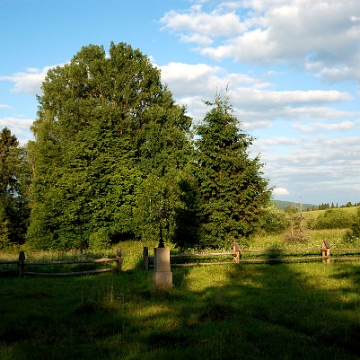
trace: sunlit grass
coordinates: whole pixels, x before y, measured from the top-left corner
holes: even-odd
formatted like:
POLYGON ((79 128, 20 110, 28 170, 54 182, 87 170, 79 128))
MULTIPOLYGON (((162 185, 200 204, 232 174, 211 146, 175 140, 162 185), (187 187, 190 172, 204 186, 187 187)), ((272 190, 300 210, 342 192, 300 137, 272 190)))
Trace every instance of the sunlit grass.
MULTIPOLYGON (((40 252, 32 253, 25 250, 27 258, 36 260, 84 257, 115 257, 116 247, 121 247, 123 254, 123 272, 64 278, 25 277, 20 279, 12 276, 0 277, 0 359, 18 360, 49 359, 234 359, 241 357, 249 359, 356 359, 360 357, 358 342, 360 335, 360 262, 329 263, 298 263, 271 265, 236 264, 188 268, 172 268, 174 288, 163 290, 156 289, 152 283, 152 270, 146 271, 142 269, 142 247, 147 246, 152 254, 156 243, 125 241, 103 252, 40 252)), ((309 244, 288 244, 279 236, 257 237, 248 247, 254 248, 293 247, 319 247, 324 237, 335 247, 348 245, 342 241, 344 230, 321 231, 311 231, 309 244)), ((0 254, 1 258, 17 258, 18 251, 0 254)))
POLYGON ((1 290, 0 359, 40 359, 45 358, 92 359, 106 358, 115 359, 153 359, 155 355, 160 358, 182 359, 185 355, 193 359, 211 358, 216 359, 237 357, 241 353, 250 359, 265 358, 355 358, 359 355, 356 347, 351 345, 359 333, 360 314, 358 278, 359 269, 357 264, 308 264, 284 265, 231 265, 173 269, 174 288, 167 290, 158 290, 152 287, 152 271, 126 271, 121 275, 107 274, 66 279, 24 278, 1 278, 1 290))

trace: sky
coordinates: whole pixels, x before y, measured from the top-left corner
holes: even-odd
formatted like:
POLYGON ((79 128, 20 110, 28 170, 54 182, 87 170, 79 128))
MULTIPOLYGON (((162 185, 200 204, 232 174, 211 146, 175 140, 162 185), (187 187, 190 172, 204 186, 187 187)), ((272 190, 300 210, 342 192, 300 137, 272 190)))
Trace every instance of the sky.
POLYGON ((91 44, 102 45, 107 52, 111 43, 125 42, 149 57, 152 63, 161 70, 162 83, 167 84, 177 103, 186 105, 188 115, 192 117, 195 124, 201 121, 209 109, 203 100, 214 100, 216 93, 224 94, 227 87, 231 105, 243 131, 256 138, 249 151, 251 157, 258 156, 263 164, 264 175, 272 186, 274 199, 309 204, 333 203, 340 205, 360 202, 360 0, 239 0, 235 1, 187 0, 0 0, 0 129, 7 126, 23 145, 32 138, 30 128, 36 117, 38 103, 36 95, 41 95, 41 84, 50 68, 67 63, 82 47, 91 44))

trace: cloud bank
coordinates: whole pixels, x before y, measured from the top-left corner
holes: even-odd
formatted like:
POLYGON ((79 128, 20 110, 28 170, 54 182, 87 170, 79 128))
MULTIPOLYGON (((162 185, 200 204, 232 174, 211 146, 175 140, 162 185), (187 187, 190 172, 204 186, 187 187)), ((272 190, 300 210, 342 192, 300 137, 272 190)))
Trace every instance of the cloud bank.
POLYGON ((286 63, 304 68, 305 70, 329 81, 341 81, 345 80, 360 81, 360 69, 358 65, 360 58, 360 8, 358 0, 325 0, 321 1, 305 0, 240 0, 223 2, 211 9, 204 10, 203 5, 199 3, 184 11, 169 11, 160 20, 163 29, 178 35, 182 41, 190 42, 195 44, 194 50, 218 61, 228 58, 251 64, 258 63, 266 64, 275 63, 286 63))

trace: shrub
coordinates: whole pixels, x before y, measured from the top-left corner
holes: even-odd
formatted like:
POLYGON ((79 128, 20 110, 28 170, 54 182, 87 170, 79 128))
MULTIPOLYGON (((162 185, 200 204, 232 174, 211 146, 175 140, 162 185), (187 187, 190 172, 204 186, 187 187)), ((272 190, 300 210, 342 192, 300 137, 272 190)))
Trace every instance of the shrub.
POLYGON ((329 209, 324 212, 324 214, 319 215, 316 220, 312 225, 312 228, 317 230, 324 229, 333 229, 350 228, 353 222, 354 218, 352 214, 345 211, 329 209))
POLYGON ((110 239, 107 232, 105 228, 100 228, 100 229, 90 235, 89 240, 89 245, 90 249, 94 249, 94 250, 98 249, 102 249, 108 247, 110 244, 110 239))
POLYGON ((260 227, 261 230, 267 233, 272 234, 280 233, 287 229, 289 225, 289 221, 284 211, 277 208, 277 207, 273 205, 266 208, 262 217, 260 227))
POLYGON ((345 240, 350 240, 359 239, 360 237, 360 207, 359 209, 358 207, 356 216, 353 219, 353 221, 351 225, 351 230, 348 231, 345 236, 345 240))

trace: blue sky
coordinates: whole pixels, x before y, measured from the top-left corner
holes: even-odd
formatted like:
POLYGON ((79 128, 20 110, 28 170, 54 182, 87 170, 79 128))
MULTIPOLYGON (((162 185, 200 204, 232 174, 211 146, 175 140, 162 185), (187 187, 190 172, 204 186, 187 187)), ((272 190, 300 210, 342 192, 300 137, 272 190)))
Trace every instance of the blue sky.
POLYGON ((230 1, 192 0, 0 0, 0 128, 9 127, 22 143, 32 138, 29 128, 36 117, 37 105, 36 94, 41 94, 40 86, 49 68, 66 63, 84 46, 91 44, 102 45, 108 50, 111 41, 128 43, 150 57, 153 64, 161 69, 163 83, 167 83, 177 102, 187 105, 189 115, 197 122, 202 119, 207 109, 201 100, 212 100, 216 92, 224 91, 228 84, 230 100, 243 129, 257 138, 251 149, 251 156, 259 155, 265 165, 264 172, 274 188, 274 199, 291 201, 315 204, 326 203, 342 204, 360 202, 360 6, 358 0, 246 0, 230 1))

